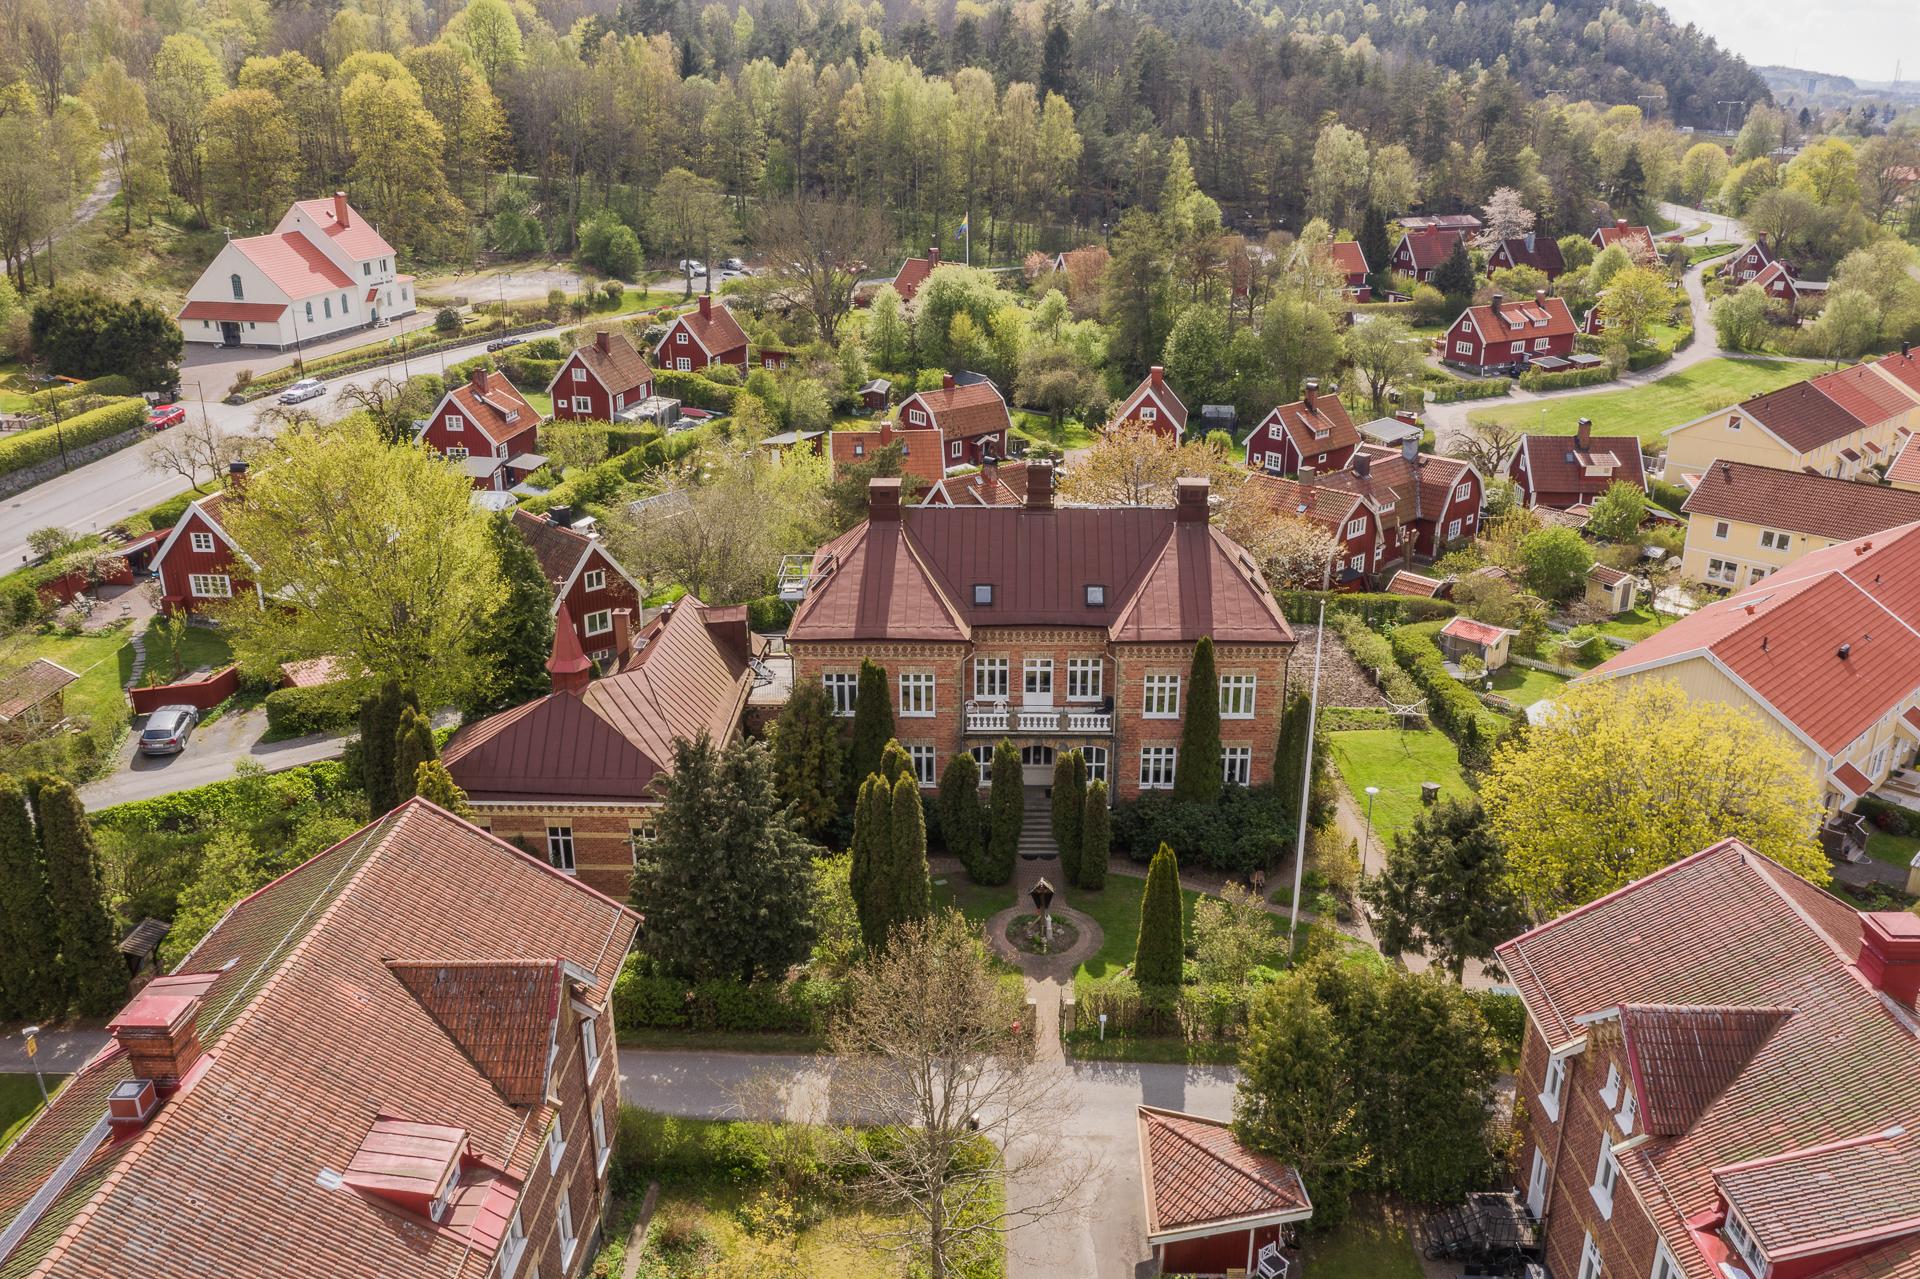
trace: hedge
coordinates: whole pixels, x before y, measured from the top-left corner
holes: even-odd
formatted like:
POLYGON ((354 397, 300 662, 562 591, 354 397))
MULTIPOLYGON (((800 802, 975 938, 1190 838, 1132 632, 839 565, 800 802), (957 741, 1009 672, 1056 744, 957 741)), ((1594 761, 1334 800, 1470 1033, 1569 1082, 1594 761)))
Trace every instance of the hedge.
POLYGON ((1476 695, 1445 670, 1444 659, 1435 639, 1440 623, 1424 623, 1396 628, 1389 642, 1396 659, 1427 698, 1427 716, 1460 746, 1463 764, 1471 764, 1469 753, 1483 757, 1509 721, 1484 708, 1476 695))
POLYGON ((1519 378, 1522 389, 1529 391, 1552 391, 1597 385, 1614 380, 1618 376, 1611 366, 1604 366, 1561 372, 1547 372, 1529 371, 1519 378))
POLYGON ((675 1029, 759 1033, 821 1034, 845 994, 845 987, 835 982, 802 976, 789 981, 752 983, 718 980, 690 984, 673 978, 642 973, 640 956, 628 956, 614 985, 613 998, 616 1029, 623 1032, 646 1029, 675 1029))
POLYGON ((1651 500, 1656 504, 1676 514, 1682 514, 1682 508, 1690 493, 1684 486, 1668 482, 1655 476, 1648 476, 1648 493, 1651 500))
POLYGON ((1095 978, 1082 974, 1075 978, 1076 1025, 1096 1028, 1103 1013, 1107 1018, 1107 1034, 1165 1035, 1174 1032, 1189 1042, 1228 1042, 1238 1039, 1246 1027, 1254 987, 1212 984, 1144 989, 1128 974, 1095 978))
POLYGON ((1313 624, 1317 618, 1320 604, 1324 602, 1330 616, 1345 612, 1357 615, 1372 626, 1387 621, 1406 623, 1451 618, 1458 610, 1445 600, 1383 592, 1285 591, 1277 593, 1276 597, 1287 621, 1300 624, 1313 624))
POLYGON ((94 396, 108 398, 121 398, 139 395, 139 390, 130 379, 116 373, 78 383, 64 383, 32 393, 27 397, 29 413, 45 413, 54 407, 84 396, 94 396))
POLYGON ((1865 796, 1857 804, 1857 811, 1878 829, 1893 835, 1907 837, 1920 836, 1920 814, 1873 796, 1865 796))
MULTIPOLYGON (((150 530, 169 529, 176 524, 192 501, 205 495, 189 490, 155 506, 128 521, 129 526, 143 519, 150 530)), ((135 533, 142 531, 133 527, 135 533)))
POLYGON ((747 606, 750 629, 756 633, 785 633, 797 606, 794 602, 785 600, 774 594, 748 601, 747 606))
POLYGON ((696 373, 662 369, 655 372, 655 386, 657 394, 680 400, 683 404, 719 412, 731 413, 742 388, 718 383, 696 373))
POLYGON ((286 736, 302 736, 313 733, 346 731, 355 726, 362 697, 356 685, 347 681, 316 686, 278 688, 266 695, 264 703, 269 729, 286 736))
POLYGON ((12 435, 0 441, 0 475, 9 474, 60 456, 63 444, 70 451, 137 429, 145 424, 148 408, 143 398, 129 398, 114 401, 104 406, 78 415, 57 426, 45 426, 12 435))
POLYGON ((1470 400, 1505 397, 1510 395, 1512 384, 1508 379, 1455 380, 1429 389, 1427 398, 1430 402, 1439 404, 1470 400))
POLYGON ((518 355, 509 352, 500 354, 500 370, 521 390, 544 391, 552 382, 565 360, 559 359, 549 359, 518 355))
POLYGON ((1184 863, 1232 874, 1244 874, 1276 864, 1293 845, 1294 825, 1285 814, 1283 801, 1271 786, 1248 788, 1227 786, 1216 803, 1178 801, 1169 796, 1151 794, 1116 804, 1112 821, 1112 847, 1141 861, 1150 858, 1163 842, 1172 847, 1184 863))
POLYGON ((1390 641, 1366 624, 1357 614, 1336 613, 1331 623, 1356 663, 1375 672, 1383 693, 1390 702, 1399 705, 1409 705, 1419 700, 1419 688, 1400 666, 1390 641))
MULTIPOLYGON (((224 820, 233 799, 252 779, 233 779, 109 807, 90 814, 93 826, 122 830, 195 831, 210 828, 224 820)), ((357 788, 344 759, 329 759, 285 770, 276 776, 305 780, 312 785, 318 798, 357 788)))
MULTIPOLYGON (((244 402, 274 393, 304 377, 330 378, 343 376, 402 361, 401 350, 377 340, 369 345, 331 356, 302 360, 298 366, 275 370, 253 378, 243 385, 237 381, 230 388, 229 397, 244 402)), ((545 320, 503 328, 495 323, 497 316, 481 315, 459 333, 405 347, 405 356, 409 359, 487 339, 494 339, 549 327, 545 320)), ((451 386, 454 380, 449 369, 447 381, 451 386)))

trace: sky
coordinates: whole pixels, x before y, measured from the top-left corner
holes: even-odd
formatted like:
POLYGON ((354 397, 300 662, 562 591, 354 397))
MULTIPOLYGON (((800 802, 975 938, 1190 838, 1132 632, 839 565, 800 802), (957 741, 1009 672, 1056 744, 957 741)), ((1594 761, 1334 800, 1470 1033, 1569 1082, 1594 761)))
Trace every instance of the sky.
POLYGON ((1899 58, 1903 83, 1920 81, 1920 4, 1912 0, 1831 0, 1827 4, 1805 0, 1661 0, 1677 22, 1691 22, 1755 66, 1777 64, 1872 81, 1890 81, 1899 58))

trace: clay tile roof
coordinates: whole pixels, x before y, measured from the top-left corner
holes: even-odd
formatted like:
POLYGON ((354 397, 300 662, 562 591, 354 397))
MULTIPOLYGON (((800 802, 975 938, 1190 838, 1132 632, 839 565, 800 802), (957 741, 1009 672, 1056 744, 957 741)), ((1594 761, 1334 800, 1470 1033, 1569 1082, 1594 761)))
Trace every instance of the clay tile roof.
POLYGON ((1260 424, 1264 428, 1277 421, 1296 448, 1304 455, 1355 447, 1360 443, 1359 433, 1337 395, 1316 393, 1311 403, 1304 399, 1275 407, 1260 424))
POLYGON ((538 424, 540 416, 504 375, 489 372, 484 391, 469 380, 450 389, 447 393, 469 421, 494 444, 502 443, 538 424))
POLYGON ((565 982, 558 963, 553 960, 444 962, 389 960, 387 966, 510 1104, 536 1106, 545 1094, 549 1028, 558 1012, 565 982))
MULTIPOLYGON (((577 998, 605 1002, 639 921, 626 907, 425 801, 416 798, 236 903, 184 961, 186 989, 200 993, 195 1032, 206 1050, 181 1090, 165 1100, 136 1140, 106 1143, 82 1162, 0 1267, 0 1274, 107 1279, 161 1270, 208 1279, 258 1279, 265 1258, 326 1258, 327 1273, 359 1279, 477 1279, 491 1271, 502 1222, 498 1207, 541 1158, 542 1106, 513 1105, 386 964, 387 957, 432 955, 440 962, 539 963, 582 975, 577 998), (474 1179, 490 1196, 434 1226, 422 1218, 398 1229, 392 1204, 319 1183, 322 1169, 344 1170, 382 1118, 464 1133, 474 1179)), ((131 1076, 126 1052, 111 1044, 89 1061, 0 1157, 0 1223, 11 1223, 100 1119, 109 1093, 131 1076)))
POLYGON ((883 423, 878 430, 836 430, 831 433, 829 444, 830 457, 835 470, 869 461, 889 444, 898 443, 903 448, 902 473, 920 481, 923 488, 938 483, 944 474, 943 441, 939 428, 909 429, 883 423))
POLYGON ((555 523, 544 516, 515 508, 510 517, 514 529, 529 546, 551 586, 556 592, 569 581, 581 558, 593 544, 593 539, 568 527, 555 523))
POLYGON ((1440 630, 1439 634, 1484 646, 1493 646, 1511 632, 1503 628, 1462 616, 1451 618, 1440 630))
POLYGON ((1854 798, 1864 797, 1872 790, 1872 782, 1861 770, 1852 764, 1843 762, 1830 775, 1830 779, 1845 790, 1854 798))
POLYGON ((1722 1194, 1748 1224, 1757 1243, 1775 1265, 1904 1235, 1920 1234, 1920 1137, 1903 1127, 1895 1126, 1859 1137, 1716 1169, 1713 1177, 1722 1194))
POLYGON ((1369 269, 1362 248, 1356 241, 1337 241, 1328 244, 1328 251, 1331 259, 1339 270, 1350 278, 1368 275, 1369 269))
POLYGON ((1469 307, 1468 312, 1479 331, 1489 342, 1502 341, 1516 336, 1528 339, 1572 335, 1578 330, 1571 312, 1562 298, 1550 296, 1543 299, 1531 298, 1503 300, 1497 308, 1491 304, 1469 307))
POLYGON ((1650 229, 1645 226, 1627 226, 1623 228, 1614 224, 1598 227, 1598 238, 1602 249, 1618 244, 1632 252, 1639 251, 1650 255, 1655 252, 1655 242, 1650 229))
POLYGON ((1813 535, 1837 541, 1872 535, 1920 519, 1920 492, 1737 462, 1717 461, 1705 469, 1683 505, 1683 511, 1813 535))
POLYGON ((321 657, 284 663, 279 668, 283 684, 287 687, 317 687, 338 682, 346 677, 345 671, 338 659, 332 656, 321 657))
POLYGON ((336 222, 334 204, 331 197, 297 202, 297 206, 318 224, 325 234, 332 238, 349 257, 360 260, 392 255, 394 251, 357 210, 348 204, 349 222, 345 227, 336 222))
POLYGON ((1148 1238, 1207 1224, 1300 1220, 1311 1216, 1312 1205, 1299 1174, 1291 1165, 1247 1150, 1234 1140, 1228 1123, 1144 1105, 1137 1108, 1148 1238))
POLYGON ((0 681, 0 723, 7 723, 59 692, 79 678, 77 674, 47 659, 37 658, 0 681))
POLYGON ((1028 464, 1023 461, 997 463, 994 467, 947 477, 923 497, 923 505, 1019 506, 1024 503, 1027 488, 1028 464))
POLYGON ((1913 411, 1915 402, 1908 394, 1866 365, 1855 365, 1824 374, 1811 380, 1819 390, 1862 424, 1870 428, 1877 427, 1913 411))
POLYGON ((256 303, 195 300, 187 303, 178 314, 177 319, 243 322, 274 321, 287 310, 285 303, 256 303))
POLYGON ((1127 418, 1146 400, 1151 398, 1179 433, 1185 431, 1189 413, 1183 402, 1166 382, 1162 373, 1157 380, 1155 374, 1150 372, 1126 399, 1120 402, 1109 415, 1109 428, 1127 418))
POLYGON ((936 264, 925 257, 910 257, 904 260, 892 282, 892 286, 903 302, 911 300, 919 288, 931 274, 936 264))
POLYGON ((1265 499, 1276 511, 1312 521, 1331 532, 1337 533, 1361 500, 1357 495, 1342 489, 1318 483, 1310 484, 1254 471, 1243 482, 1254 493, 1265 499))
POLYGON ((1404 237, 1410 248, 1414 266, 1417 270, 1438 267, 1451 253, 1454 244, 1462 238, 1462 231, 1448 228, 1430 228, 1407 231, 1404 237))
POLYGON ((1634 436, 1590 436, 1586 449, 1579 448, 1574 436, 1529 434, 1522 436, 1521 451, 1535 494, 1577 493, 1596 498, 1616 481, 1645 488, 1644 460, 1639 439, 1634 436), (1589 475, 1589 468, 1602 473, 1589 475))
POLYGON ((1611 588, 1631 576, 1628 572, 1600 563, 1595 563, 1588 571, 1587 576, 1593 579, 1603 587, 1611 588))
POLYGON ((678 317, 676 323, 685 327, 711 357, 717 358, 722 354, 747 345, 747 336, 726 304, 712 304, 704 315, 698 306, 678 317))
POLYGON ((1011 423, 1006 402, 990 381, 981 381, 917 392, 896 407, 894 423, 904 428, 910 420, 906 415, 910 405, 918 404, 925 409, 932 425, 940 429, 946 441, 965 440, 1010 429, 1011 423))
POLYGON ((348 1186, 378 1193, 405 1193, 429 1199, 436 1197, 449 1181, 466 1143, 464 1130, 446 1125, 418 1123, 383 1113, 376 1118, 346 1165, 343 1179, 348 1186))
POLYGON ((1435 598, 1445 585, 1444 581, 1402 569, 1395 572, 1385 588, 1388 593, 1425 598, 1435 598))
POLYGON ((1804 453, 1846 437, 1863 429, 1867 424, 1829 396, 1816 380, 1796 383, 1772 392, 1746 400, 1738 407, 1794 450, 1804 453))
POLYGON ((1729 1086, 1782 1022, 1792 1015, 1791 1007, 1765 1006, 1629 1004, 1620 1010, 1620 1021, 1636 1093, 1649 1131, 1666 1137, 1686 1132, 1704 1111, 1729 1086))
POLYGON ((271 283, 289 297, 296 300, 315 296, 333 289, 346 289, 352 285, 351 279, 315 244, 298 231, 234 239, 230 243, 267 276, 271 283))
POLYGON ((600 381, 611 393, 625 393, 642 387, 654 377, 646 360, 623 332, 608 332, 608 350, 601 350, 592 338, 573 353, 600 381))
POLYGON ((1920 354, 1904 354, 1894 353, 1872 363, 1872 368, 1903 386, 1916 397, 1920 397, 1920 354))

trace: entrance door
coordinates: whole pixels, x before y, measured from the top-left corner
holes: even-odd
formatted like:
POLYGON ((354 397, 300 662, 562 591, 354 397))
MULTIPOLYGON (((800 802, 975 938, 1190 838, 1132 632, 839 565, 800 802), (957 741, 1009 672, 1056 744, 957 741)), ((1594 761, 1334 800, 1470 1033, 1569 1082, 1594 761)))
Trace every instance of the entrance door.
POLYGON ((1023 785, 1029 787, 1046 787, 1052 785, 1055 750, 1054 746, 1041 744, 1021 747, 1022 777, 1023 785))
POLYGON ((1526 1205, 1529 1213, 1537 1222, 1540 1218, 1544 1208, 1549 1169, 1547 1161, 1540 1149, 1536 1148, 1533 1154, 1531 1173, 1526 1200, 1526 1205))
POLYGON ((1052 707, 1054 699, 1054 665, 1052 657, 1030 658, 1023 659, 1022 680, 1023 705, 1039 708, 1052 707))
POLYGON ((222 344, 226 346, 240 346, 240 327, 238 322, 222 321, 220 326, 222 335, 222 344))

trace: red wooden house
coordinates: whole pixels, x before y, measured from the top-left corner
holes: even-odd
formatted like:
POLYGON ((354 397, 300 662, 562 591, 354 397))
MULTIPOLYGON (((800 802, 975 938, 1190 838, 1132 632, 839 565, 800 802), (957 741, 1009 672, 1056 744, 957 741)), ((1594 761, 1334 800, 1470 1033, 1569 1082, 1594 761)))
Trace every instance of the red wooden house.
POLYGON ((960 385, 952 374, 946 374, 939 389, 916 392, 906 397, 896 408, 895 425, 911 429, 936 428, 941 431, 946 447, 945 466, 981 463, 989 452, 996 458, 1005 458, 1011 424, 1007 404, 993 384, 985 379, 960 385))
POLYGON ((622 610, 637 617, 641 606, 641 589, 599 541, 552 521, 549 517, 516 510, 511 517, 514 529, 526 540, 550 585, 556 619, 570 619, 582 650, 597 661, 608 661, 616 647, 615 614, 622 610))
POLYGON ((1382 525, 1377 515, 1360 494, 1260 472, 1249 477, 1246 483, 1277 512, 1315 523, 1340 544, 1328 566, 1322 589, 1365 590, 1382 544, 1382 525))
POLYGON ((794 357, 794 353, 786 350, 763 347, 754 353, 753 361, 758 367, 771 371, 779 371, 785 369, 794 357))
POLYGON ((1156 365, 1128 397, 1117 406, 1106 426, 1108 431, 1132 428, 1151 430, 1178 440, 1183 436, 1188 416, 1187 409, 1165 380, 1164 367, 1156 365))
POLYGON ((923 491, 937 484, 945 474, 943 438, 937 428, 904 430, 884 421, 876 430, 839 430, 831 432, 829 447, 831 463, 836 477, 846 468, 864 464, 892 444, 901 447, 901 475, 913 477, 916 491, 923 491))
POLYGON ((1254 1274, 1262 1257, 1276 1256, 1287 1264, 1286 1274, 1300 1274, 1289 1237, 1296 1226, 1312 1217, 1313 1205, 1299 1173, 1294 1167, 1240 1146, 1227 1122, 1141 1104, 1136 1117, 1147 1234, 1158 1273, 1195 1275, 1254 1274))
POLYGON ((622 411, 653 395, 654 376, 646 361, 625 335, 602 330, 596 332, 592 342, 575 350, 561 366, 547 388, 556 420, 582 420, 611 421, 622 411))
POLYGON ((463 467, 476 488, 499 491, 510 488, 542 463, 535 453, 540 416, 503 374, 481 367, 473 370, 467 382, 449 389, 415 437, 436 452, 463 467))
POLYGON ((1753 280, 1776 259, 1763 235, 1745 245, 1726 261, 1720 269, 1733 287, 1737 287, 1753 280))
POLYGON ((1343 469, 1361 441, 1359 434, 1339 397, 1319 394, 1318 379, 1305 380, 1303 399, 1274 408, 1249 434, 1245 443, 1247 467, 1279 475, 1296 475, 1304 465, 1316 472, 1343 469))
POLYGON ((1371 290, 1369 282, 1370 270, 1361 246, 1353 240, 1329 243, 1328 251, 1333 264, 1344 276, 1351 300, 1357 303, 1371 302, 1371 290))
POLYGON ((1312 485, 1351 493, 1363 498, 1381 522, 1370 573, 1381 575, 1416 556, 1432 560, 1477 535, 1485 486, 1471 464, 1461 459, 1418 453, 1417 441, 1407 440, 1400 449, 1371 444, 1360 446, 1344 469, 1311 477, 1312 485))
POLYGON ((1565 273, 1564 257, 1557 241, 1548 236, 1529 232, 1522 236, 1505 239, 1494 245, 1488 254, 1487 265, 1489 271, 1521 266, 1528 266, 1542 271, 1550 281, 1565 273))
POLYGON ((696 309, 676 317, 653 352, 656 367, 685 372, 702 370, 712 364, 731 364, 745 373, 748 365, 748 342, 746 334, 724 304, 715 308, 711 295, 702 295, 696 309))
POLYGON ((906 258, 892 282, 892 286, 903 302, 911 301, 918 289, 940 263, 940 251, 937 245, 930 247, 925 258, 906 258))
POLYGON ((1451 253, 1454 245, 1462 239, 1462 231, 1437 227, 1409 231, 1404 234, 1392 254, 1390 265, 1392 271, 1410 276, 1420 283, 1430 283, 1434 273, 1451 253))
POLYGON ((1597 228, 1590 238, 1596 249, 1603 250, 1616 244, 1621 245, 1636 262, 1650 263, 1657 257, 1657 250, 1652 233, 1648 227, 1631 225, 1627 219, 1616 219, 1612 225, 1597 228))
POLYGON ((1616 482, 1624 482, 1645 490, 1646 478, 1640 442, 1637 436, 1604 437, 1592 435, 1590 419, 1581 418, 1573 437, 1526 434, 1508 466, 1509 476, 1515 482, 1521 502, 1529 508, 1540 506, 1561 510, 1594 501, 1616 482))
POLYGON ((1763 268, 1750 282, 1761 287, 1770 298, 1792 304, 1810 300, 1824 299, 1828 286, 1826 282, 1800 280, 1793 268, 1783 260, 1776 259, 1763 268))
POLYGON ((1479 369, 1506 368, 1545 356, 1565 357, 1573 353, 1577 327, 1564 300, 1538 291, 1532 299, 1510 301, 1495 293, 1487 305, 1470 307, 1455 320, 1444 337, 1443 360, 1479 369))
POLYGON ((179 611, 192 612, 224 601, 254 587, 244 573, 248 560, 222 527, 219 516, 224 504, 242 492, 248 467, 244 461, 232 462, 227 489, 191 502, 154 555, 150 566, 162 584, 162 608, 169 613, 179 611))

